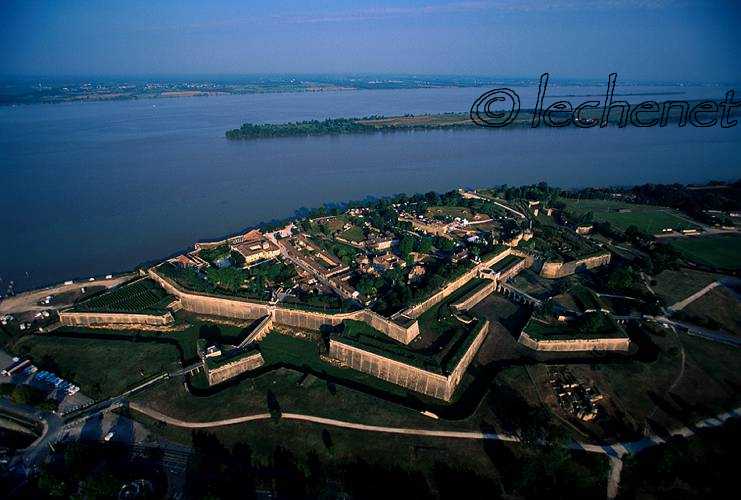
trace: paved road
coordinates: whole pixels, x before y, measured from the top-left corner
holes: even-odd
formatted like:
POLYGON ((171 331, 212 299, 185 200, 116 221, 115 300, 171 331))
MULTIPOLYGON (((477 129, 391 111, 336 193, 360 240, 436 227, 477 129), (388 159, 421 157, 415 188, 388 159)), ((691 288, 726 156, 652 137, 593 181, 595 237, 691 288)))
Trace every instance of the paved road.
POLYGON ((28 422, 34 422, 43 426, 41 435, 32 443, 26 448, 15 454, 9 464, 9 470, 25 478, 36 463, 42 458, 48 449, 49 444, 54 443, 57 436, 63 428, 63 424, 61 418, 57 415, 52 413, 42 412, 34 408, 23 405, 17 405, 12 403, 4 398, 0 398, 0 409, 9 414, 15 416, 28 422))
POLYGON ((97 279, 93 282, 83 281, 76 282, 68 285, 62 284, 36 290, 25 292, 9 297, 4 298, 0 302, 0 314, 15 313, 20 312, 42 310, 56 309, 69 304, 54 303, 50 305, 41 306, 37 304, 49 295, 59 295, 66 292, 76 291, 85 286, 105 286, 110 288, 133 278, 138 275, 132 273, 108 279, 97 279))
POLYGON ((86 407, 61 415, 54 413, 42 412, 34 408, 22 405, 17 405, 4 398, 0 398, 0 409, 27 421, 39 423, 43 426, 42 434, 30 445, 26 448, 17 452, 9 465, 9 469, 21 479, 26 477, 36 465, 42 461, 48 451, 50 446, 64 439, 71 428, 85 421, 97 417, 126 404, 127 398, 152 386, 172 377, 180 376, 202 366, 202 362, 198 362, 169 373, 163 373, 154 378, 147 380, 119 395, 90 405, 86 407))
POLYGON ((732 335, 706 329, 695 325, 672 320, 663 316, 650 317, 646 315, 646 318, 665 324, 679 327, 680 331, 684 331, 691 335, 722 343, 736 347, 741 345, 741 339, 732 335))
POLYGON ((299 256, 295 255, 284 245, 282 241, 275 238, 274 233, 269 233, 265 236, 279 248, 283 257, 302 269, 308 272, 313 276, 321 283, 333 290, 343 298, 352 300, 353 298, 344 290, 335 284, 332 280, 327 278, 321 273, 316 270, 310 265, 304 262, 299 256))

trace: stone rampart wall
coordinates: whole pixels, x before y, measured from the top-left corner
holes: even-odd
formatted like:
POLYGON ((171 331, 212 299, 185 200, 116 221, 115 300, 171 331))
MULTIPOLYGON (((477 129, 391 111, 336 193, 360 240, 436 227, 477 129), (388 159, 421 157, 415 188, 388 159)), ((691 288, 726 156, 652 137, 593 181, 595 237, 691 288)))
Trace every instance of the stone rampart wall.
POLYGON ((523 331, 518 338, 518 343, 528 348, 540 351, 580 352, 589 351, 620 351, 624 352, 629 350, 631 344, 628 338, 581 339, 538 340, 533 338, 523 331))
POLYGON ((589 269, 603 265, 608 264, 611 258, 610 252, 578 260, 566 262, 544 262, 540 274, 542 277, 551 279, 564 277, 575 273, 578 269, 583 268, 589 269))
POLYGON ((264 359, 260 353, 256 353, 212 369, 207 369, 207 376, 209 385, 215 385, 237 376, 247 371, 254 370, 264 365, 264 359))
POLYGON ((488 334, 490 329, 490 322, 486 319, 475 334, 475 338, 448 377, 448 392, 446 400, 449 401, 452 397, 468 367, 475 357, 488 334))
POLYGON ((403 343, 407 344, 419 334, 419 327, 416 321, 406 328, 374 312, 367 309, 345 313, 331 314, 300 310, 237 299, 205 295, 183 290, 150 269, 149 274, 155 280, 169 293, 178 297, 184 309, 194 313, 242 319, 253 319, 272 314, 273 322, 302 329, 319 330, 324 326, 336 326, 346 319, 361 321, 366 323, 394 339, 403 343))
POLYGON ((330 339, 329 356, 345 364, 351 368, 403 387, 440 399, 447 400, 447 377, 415 367, 330 339))
POLYGON ((461 358, 451 374, 447 376, 425 370, 334 340, 330 340, 329 356, 345 364, 351 368, 389 382, 429 396, 444 400, 450 401, 465 371, 475 356, 489 331, 489 324, 487 320, 479 329, 474 340, 461 358))
POLYGON ((418 317, 431 307, 437 304, 455 292, 462 286, 476 276, 480 270, 491 266, 506 257, 512 253, 512 249, 508 247, 498 254, 478 264, 458 278, 451 282, 427 299, 404 310, 402 314, 407 317, 414 318, 418 317))
POLYGON ((141 325, 164 326, 174 323, 174 319, 172 315, 169 311, 161 315, 134 314, 116 313, 92 312, 81 312, 63 311, 59 313, 59 320, 62 325, 71 326, 100 326, 110 324, 135 325, 141 325))
POLYGON ((497 288, 497 280, 491 280, 479 289, 474 291, 452 305, 452 307, 458 311, 464 311, 472 308, 497 288))
POLYGON ((512 251, 513 255, 517 255, 523 259, 519 262, 513 266, 512 266, 501 273, 498 278, 500 282, 505 282, 519 273, 523 270, 532 266, 533 262, 533 257, 529 255, 518 252, 512 251))
POLYGON ((419 325, 416 320, 407 327, 402 326, 382 316, 375 312, 368 309, 363 310, 350 313, 352 317, 347 319, 352 319, 363 322, 382 332, 386 335, 402 343, 407 344, 419 335, 419 325))

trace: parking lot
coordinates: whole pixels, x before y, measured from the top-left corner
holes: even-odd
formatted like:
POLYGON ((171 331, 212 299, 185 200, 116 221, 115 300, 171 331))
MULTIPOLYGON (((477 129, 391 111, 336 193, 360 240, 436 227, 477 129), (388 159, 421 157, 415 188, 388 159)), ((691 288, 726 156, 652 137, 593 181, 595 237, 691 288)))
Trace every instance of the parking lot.
MULTIPOLYGON (((67 411, 77 406, 83 406, 93 401, 81 393, 78 387, 71 382, 63 379, 52 373, 38 368, 29 361, 17 367, 11 374, 0 374, 0 383, 7 383, 17 385, 25 384, 35 388, 47 394, 47 398, 58 402, 60 412, 67 411)), ((22 362, 24 358, 17 360, 5 352, 0 350, 0 365, 4 370, 10 368, 15 364, 22 362)))

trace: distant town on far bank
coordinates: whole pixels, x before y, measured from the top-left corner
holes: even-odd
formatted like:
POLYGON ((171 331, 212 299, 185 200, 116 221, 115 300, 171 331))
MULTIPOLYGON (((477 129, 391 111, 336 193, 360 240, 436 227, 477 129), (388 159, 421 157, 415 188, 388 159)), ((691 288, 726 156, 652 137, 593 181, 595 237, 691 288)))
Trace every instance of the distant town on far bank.
MULTIPOLYGON (((301 75, 258 74, 254 75, 114 76, 0 76, 0 105, 124 100, 146 98, 198 97, 239 94, 394 89, 411 89, 461 87, 483 87, 499 85, 524 86, 538 86, 538 75, 526 77, 472 76, 460 75, 355 75, 307 74, 301 75)), ((682 91, 676 88, 689 85, 713 88, 728 86, 727 82, 681 82, 631 81, 620 81, 620 87, 627 87, 614 95, 625 96, 635 93, 631 88, 636 86, 667 87, 666 91, 656 90, 653 94, 666 95, 681 95, 682 91)), ((553 77, 552 84, 574 87, 588 87, 604 85, 604 78, 574 79, 553 77)))

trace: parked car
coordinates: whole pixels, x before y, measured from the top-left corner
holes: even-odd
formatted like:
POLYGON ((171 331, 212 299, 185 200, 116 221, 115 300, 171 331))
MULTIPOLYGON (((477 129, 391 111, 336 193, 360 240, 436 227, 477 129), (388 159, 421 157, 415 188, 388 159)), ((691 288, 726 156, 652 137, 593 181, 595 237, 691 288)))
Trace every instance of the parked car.
POLYGON ((37 371, 37 369, 35 366, 31 365, 29 365, 21 371, 21 374, 25 376, 31 375, 37 371))

